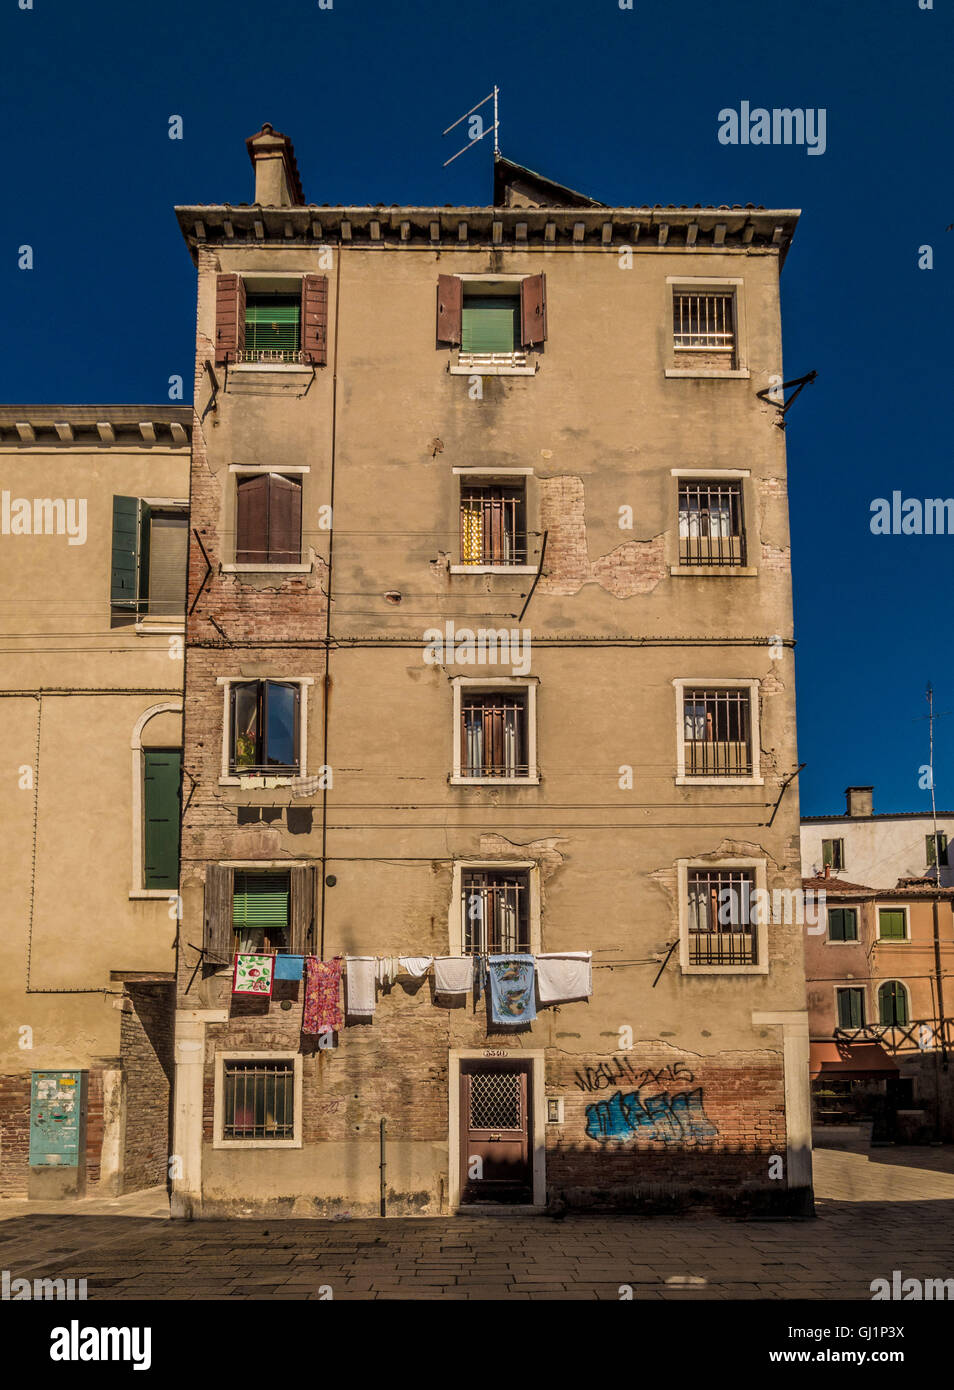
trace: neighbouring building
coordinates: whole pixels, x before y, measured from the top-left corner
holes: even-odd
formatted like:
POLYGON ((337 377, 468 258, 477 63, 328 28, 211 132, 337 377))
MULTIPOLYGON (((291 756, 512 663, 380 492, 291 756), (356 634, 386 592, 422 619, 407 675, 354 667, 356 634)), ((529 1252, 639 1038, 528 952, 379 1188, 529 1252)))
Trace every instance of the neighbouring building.
POLYGON ((782 373, 779 274, 799 213, 753 207, 608 207, 498 156, 492 206, 306 205, 291 142, 267 125, 247 142, 255 177, 254 203, 178 207, 198 286, 185 709, 180 949, 178 958, 173 1210, 176 1214, 431 1215, 473 1208, 727 1204, 811 1210, 811 1162, 803 924, 752 911, 758 893, 800 894, 792 614, 784 430, 767 390, 782 373), (311 958, 345 958, 345 1024, 329 1033, 304 1032, 306 980, 282 977, 262 993, 233 991, 235 968, 309 977, 311 958), (493 955, 525 985, 521 955, 534 957, 558 995, 518 1025, 495 1022, 472 958, 493 955))
POLYGON ((807 934, 806 959, 810 1027, 813 1112, 818 1124, 872 1119, 875 1142, 954 1140, 954 1089, 950 1068, 954 1039, 954 889, 951 885, 947 833, 954 825, 952 813, 938 813, 936 843, 933 816, 920 813, 874 813, 872 787, 849 787, 845 817, 803 817, 802 841, 806 891, 825 898, 818 922, 807 934))
POLYGON ((0 818, 0 868, 5 886, 6 967, 0 980, 0 1196, 114 1195, 167 1182, 172 1074, 184 628, 191 409, 172 406, 0 406, 0 587, 4 650, 3 709, 7 758, 0 818))

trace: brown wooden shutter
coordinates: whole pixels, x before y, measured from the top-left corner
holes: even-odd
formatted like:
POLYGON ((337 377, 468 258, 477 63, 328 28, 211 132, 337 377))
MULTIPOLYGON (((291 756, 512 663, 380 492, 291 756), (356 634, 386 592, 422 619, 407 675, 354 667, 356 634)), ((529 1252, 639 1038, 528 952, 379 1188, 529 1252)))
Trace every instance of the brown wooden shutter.
POLYGON ((311 934, 314 918, 314 909, 316 894, 316 865, 308 865, 290 868, 290 884, 291 890, 289 950, 291 954, 301 955, 309 953, 311 946, 311 934))
POLYGON ((521 283, 521 342, 524 347, 534 346, 546 340, 546 304, 545 275, 541 274, 524 278, 521 283))
POLYGON ((223 364, 244 348, 245 338, 245 284, 241 276, 234 274, 219 274, 216 279, 216 315, 215 358, 216 364, 223 364))
POLYGON ((240 478, 237 484, 236 527, 236 563, 247 564, 267 564, 269 554, 268 529, 269 475, 256 475, 245 479, 240 478))
POLYGON ((460 345, 462 328, 462 282, 459 277, 451 275, 439 275, 437 295, 437 342, 451 345, 460 345))
POLYGON ((207 956, 224 963, 233 959, 235 941, 232 922, 233 906, 233 868, 210 864, 206 869, 204 908, 203 948, 207 956))
POLYGON ((302 307, 301 311, 302 331, 301 345, 305 360, 316 365, 327 365, 328 283, 326 276, 310 274, 302 278, 302 307))
POLYGON ((269 563, 299 563, 301 559, 301 536, 302 488, 300 483, 280 476, 272 475, 268 477, 267 558, 269 563))

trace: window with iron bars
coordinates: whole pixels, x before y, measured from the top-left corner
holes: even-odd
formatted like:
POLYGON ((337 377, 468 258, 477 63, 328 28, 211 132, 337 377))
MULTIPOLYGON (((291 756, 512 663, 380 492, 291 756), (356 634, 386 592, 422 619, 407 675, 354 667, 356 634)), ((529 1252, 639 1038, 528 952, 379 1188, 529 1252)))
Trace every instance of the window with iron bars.
POLYGON ((461 776, 492 779, 497 778, 528 777, 530 773, 527 758, 527 697, 524 693, 487 692, 465 696, 462 701, 461 724, 461 776))
POLYGON ((224 1110, 223 1139, 267 1139, 278 1140, 294 1138, 294 1062, 285 1059, 276 1061, 260 1060, 224 1061, 224 1110))
POLYGON ((468 955, 529 952, 529 876, 526 871, 498 871, 468 871, 462 877, 462 928, 463 954, 468 955))
POLYGON ((676 290, 673 299, 674 329, 674 347, 676 351, 721 351, 735 353, 734 294, 730 292, 697 292, 676 290))
POLYGON ((746 562, 742 486, 741 482, 696 479, 680 481, 678 494, 680 562, 689 566, 743 566, 746 562))
POLYGON ((751 777, 753 769, 751 743, 751 691, 747 688, 729 689, 687 689, 683 691, 684 748, 685 776, 708 777, 718 776, 751 777))
POLYGON ((750 919, 751 896, 754 886, 754 874, 750 869, 691 870, 688 875, 688 930, 689 964, 696 966, 757 965, 757 929, 750 919))
POLYGON ((461 565, 521 565, 527 563, 528 552, 525 513, 525 489, 523 485, 474 484, 466 483, 461 486, 460 518, 461 565))

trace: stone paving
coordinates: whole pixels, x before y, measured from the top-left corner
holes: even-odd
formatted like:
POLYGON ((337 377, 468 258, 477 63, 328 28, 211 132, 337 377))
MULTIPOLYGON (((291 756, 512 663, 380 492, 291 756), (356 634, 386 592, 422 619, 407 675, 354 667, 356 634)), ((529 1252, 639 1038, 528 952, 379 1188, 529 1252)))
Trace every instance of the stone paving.
POLYGON ((69 1206, 0 1200, 0 1266, 14 1278, 87 1278, 89 1299, 320 1299, 329 1286, 334 1299, 618 1299, 621 1284, 631 1284, 635 1299, 869 1299, 871 1280, 898 1270, 921 1279, 954 1277, 954 1149, 815 1150, 818 1219, 794 1222, 584 1216, 499 1218, 486 1216, 355 1221, 170 1220, 163 1190, 121 1198, 91 1200, 69 1206))

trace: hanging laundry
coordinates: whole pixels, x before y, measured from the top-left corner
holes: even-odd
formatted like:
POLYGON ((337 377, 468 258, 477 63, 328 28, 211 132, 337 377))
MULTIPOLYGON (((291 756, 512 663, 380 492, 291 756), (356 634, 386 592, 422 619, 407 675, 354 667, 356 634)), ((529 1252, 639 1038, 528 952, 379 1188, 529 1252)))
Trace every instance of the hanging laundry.
POLYGON ((319 789, 320 778, 317 774, 312 776, 293 778, 290 783, 290 792, 292 797, 301 797, 315 795, 319 789))
POLYGON ((536 971, 539 1002, 545 1004, 588 998, 592 992, 592 978, 591 951, 582 952, 548 953, 536 956, 536 971))
POLYGON ((466 993, 473 985, 473 958, 469 956, 457 957, 434 957, 435 983, 435 992, 439 994, 451 994, 466 993))
POLYGON ((232 994, 271 997, 273 980, 274 954, 237 954, 235 957, 232 994))
POLYGON ((305 961, 306 979, 302 1032, 312 1034, 341 1029, 344 1022, 340 1001, 340 983, 343 963, 339 957, 328 962, 309 956, 305 961))
POLYGON ((390 987, 394 982, 399 971, 399 962, 397 957, 377 957, 375 967, 375 980, 378 987, 390 987))
POLYGON ((474 1004, 476 1010, 487 982, 487 956, 478 955, 474 957, 474 1004))
POLYGON ((346 1015, 354 1017, 372 1017, 376 1008, 375 981, 376 959, 370 956, 347 956, 346 961, 346 1015))
POLYGON ((286 981, 300 981, 303 975, 304 957, 299 955, 278 954, 275 959, 274 979, 286 981))
POLYGON ((401 956, 399 960, 400 969, 415 978, 421 978, 426 974, 433 960, 433 957, 415 957, 401 956))
POLYGON ((536 1006, 534 994, 534 959, 532 955, 490 955, 488 963, 492 1021, 499 1024, 518 1024, 530 1021, 536 1017, 536 1006))

